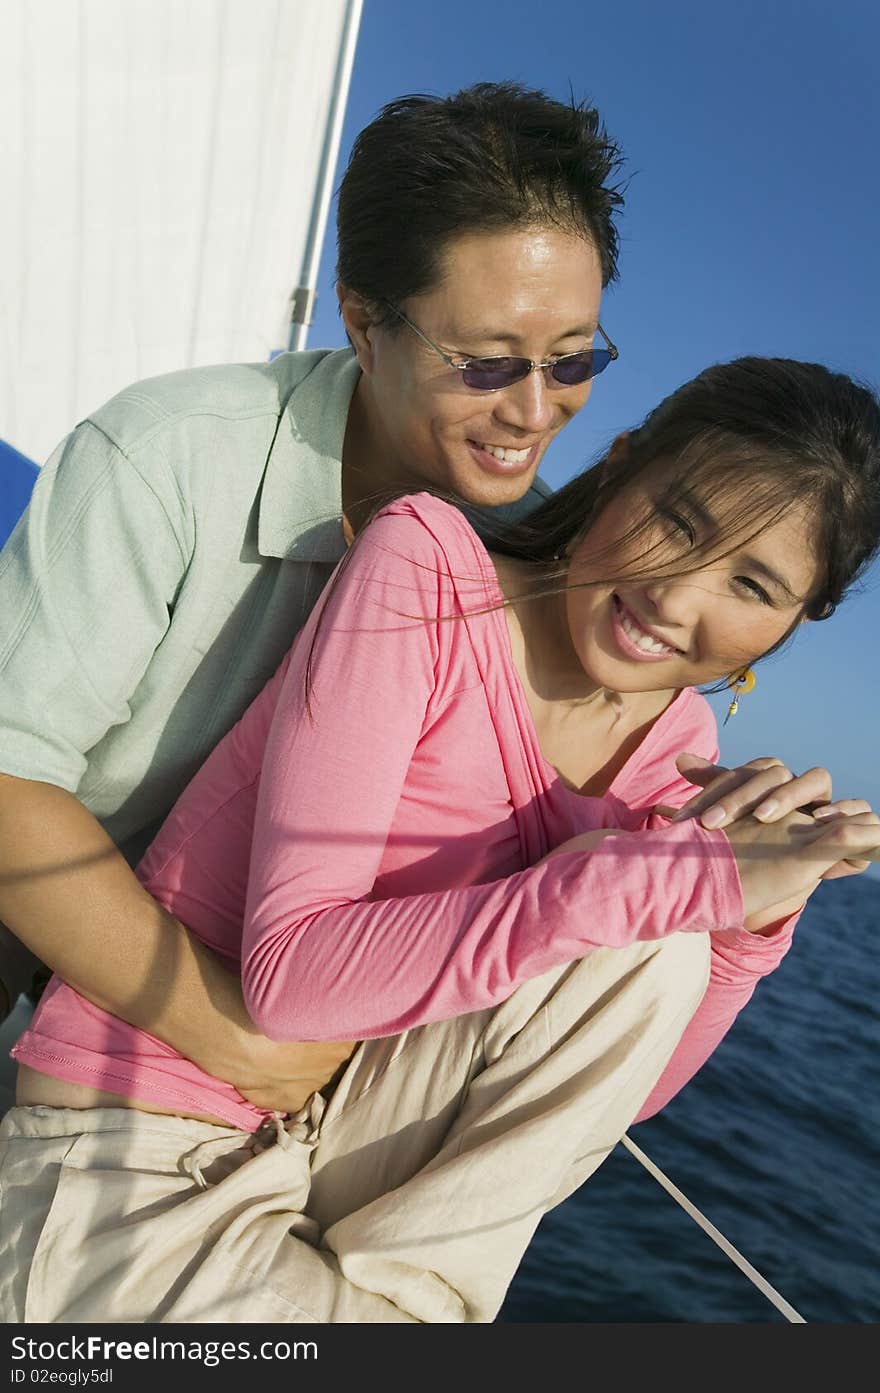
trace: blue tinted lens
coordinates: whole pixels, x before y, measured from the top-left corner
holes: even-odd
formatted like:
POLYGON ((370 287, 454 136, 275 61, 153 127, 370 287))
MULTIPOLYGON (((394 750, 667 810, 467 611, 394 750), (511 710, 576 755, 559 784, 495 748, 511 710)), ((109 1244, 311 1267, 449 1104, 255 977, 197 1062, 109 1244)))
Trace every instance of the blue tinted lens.
POLYGON ((576 385, 581 384, 599 374, 608 364, 611 359, 610 351, 603 349, 591 349, 561 357, 550 369, 554 378, 563 385, 576 385))
POLYGON ((484 358, 471 360, 462 370, 462 381, 469 387, 481 390, 497 390, 511 385, 527 376, 531 368, 530 360, 518 357, 504 356, 502 357, 484 358))

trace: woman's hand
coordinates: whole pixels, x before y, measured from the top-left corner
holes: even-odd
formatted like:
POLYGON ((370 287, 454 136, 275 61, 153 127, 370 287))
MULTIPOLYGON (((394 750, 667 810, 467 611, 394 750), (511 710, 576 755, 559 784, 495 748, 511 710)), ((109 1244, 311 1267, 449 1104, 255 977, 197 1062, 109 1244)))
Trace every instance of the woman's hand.
POLYGON ((689 781, 703 789, 672 815, 673 822, 696 816, 706 828, 724 827, 747 813, 753 815, 760 821, 772 822, 793 811, 811 811, 813 806, 830 806, 832 795, 831 775, 827 769, 816 767, 797 777, 776 757, 757 758, 730 770, 692 753, 683 753, 676 758, 677 769, 689 781))
MULTIPOLYGON (((677 822, 695 816, 703 826, 727 829, 730 841, 730 830, 740 819, 752 820, 769 827, 799 812, 804 820, 791 827, 829 827, 836 821, 841 829, 849 818, 857 825, 870 826, 880 822, 865 799, 832 800, 831 775, 819 766, 797 777, 776 757, 758 758, 731 770, 693 754, 685 752, 676 759, 678 770, 691 782, 704 787, 679 810, 659 806, 654 810, 677 822)), ((820 881, 861 873, 871 861, 859 856, 845 856, 822 869, 815 880, 791 896, 780 894, 775 902, 747 914, 744 926, 751 933, 763 932, 798 912, 820 881)), ((760 842, 754 840, 749 855, 753 857, 760 842)), ((772 854, 770 845, 765 842, 764 853, 772 854)), ((849 834, 858 840, 861 834, 849 834)), ((876 851, 875 845, 866 850, 876 851)))
POLYGON ((872 811, 852 813, 837 812, 834 816, 820 819, 798 812, 790 812, 772 822, 761 823, 752 815, 744 815, 724 829, 736 858, 745 908, 745 927, 751 932, 757 932, 797 911, 833 867, 846 862, 853 868, 849 873, 855 873, 857 867, 867 865, 880 848, 880 818, 872 811))
MULTIPOLYGON (((863 799, 846 799, 833 802, 831 776, 827 769, 816 767, 797 777, 781 761, 773 757, 758 758, 732 769, 716 765, 696 754, 684 753, 675 760, 680 773, 703 789, 678 810, 658 806, 655 810, 676 822, 697 816, 704 828, 724 828, 744 816, 752 816, 766 824, 778 821, 796 810, 819 820, 832 820, 837 817, 873 813, 870 804, 863 799)), ((832 879, 859 873, 867 867, 870 861, 848 858, 826 870, 821 879, 832 879)))

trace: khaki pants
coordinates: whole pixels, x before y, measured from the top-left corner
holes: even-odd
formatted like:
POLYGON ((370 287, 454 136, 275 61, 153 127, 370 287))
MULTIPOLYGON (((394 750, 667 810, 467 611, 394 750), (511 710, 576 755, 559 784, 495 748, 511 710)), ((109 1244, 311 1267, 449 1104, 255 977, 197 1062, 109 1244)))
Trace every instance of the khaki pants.
POLYGON ((707 936, 675 934, 660 942, 601 951, 528 982, 499 1007, 360 1045, 327 1105, 319 1094, 286 1124, 269 1124, 256 1134, 128 1109, 13 1108, 0 1127, 0 1316, 4 1322, 491 1322, 541 1217, 583 1183, 619 1140, 661 1073, 706 987, 709 957, 707 936))

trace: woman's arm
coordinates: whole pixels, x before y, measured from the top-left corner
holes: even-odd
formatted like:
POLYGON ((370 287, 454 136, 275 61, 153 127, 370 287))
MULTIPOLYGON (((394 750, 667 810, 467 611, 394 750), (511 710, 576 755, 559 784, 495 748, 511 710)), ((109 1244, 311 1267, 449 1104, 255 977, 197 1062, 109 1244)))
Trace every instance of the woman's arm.
MULTIPOLYGON (((468 644, 467 621, 425 622, 425 617, 454 613, 455 595, 443 549, 422 523, 398 509, 381 517, 363 534, 330 596, 318 630, 306 629, 286 673, 265 751, 255 822, 242 955, 246 1002, 258 1025, 273 1038, 325 1039, 382 1036, 500 1002, 526 979, 599 946, 618 946, 681 929, 702 930, 741 923, 742 901, 727 838, 694 825, 645 832, 639 839, 618 836, 604 843, 601 856, 563 855, 491 883, 377 901, 371 895, 422 729, 442 721, 444 705, 462 679, 454 644, 468 644), (311 650, 312 712, 306 704, 305 667, 311 650)), ((470 761, 469 750, 457 746, 440 759, 470 761)), ((609 810, 596 800, 597 820, 609 810)))
MULTIPOLYGON (((708 989, 668 1064, 636 1120, 641 1121, 657 1113, 689 1081, 717 1047, 752 996, 759 980, 773 972, 791 947, 794 931, 807 897, 806 892, 746 919, 741 930, 711 934, 711 965, 708 989)), ((679 819, 701 817, 709 808, 722 810, 725 827, 748 818, 756 808, 764 815, 769 795, 776 798, 775 817, 766 817, 767 821, 779 820, 801 807, 818 801, 841 819, 853 814, 870 814, 869 805, 862 800, 845 800, 830 805, 831 779, 826 769, 817 766, 796 777, 777 759, 763 756, 731 771, 717 766, 717 753, 713 751, 706 757, 690 753, 677 757, 676 766, 690 785, 673 791, 670 801, 679 819), (696 783, 705 791, 694 796, 692 784, 696 783)), ((830 868, 822 878, 856 873, 866 865, 865 861, 841 862, 830 868)))

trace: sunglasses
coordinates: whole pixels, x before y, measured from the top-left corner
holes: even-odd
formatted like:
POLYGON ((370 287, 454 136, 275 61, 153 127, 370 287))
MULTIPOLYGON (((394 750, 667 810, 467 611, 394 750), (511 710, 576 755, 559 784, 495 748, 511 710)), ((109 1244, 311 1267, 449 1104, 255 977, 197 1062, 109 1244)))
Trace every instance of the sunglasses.
POLYGON ((569 387, 582 384, 600 374, 611 362, 619 357, 619 352, 599 324, 598 330, 606 344, 606 348, 592 348, 538 362, 522 357, 508 356, 464 358, 451 355, 437 345, 415 325, 399 307, 386 300, 389 308, 450 367, 461 373, 461 380, 465 386, 482 391, 498 391, 521 381, 535 370, 545 371, 560 385, 569 387))

